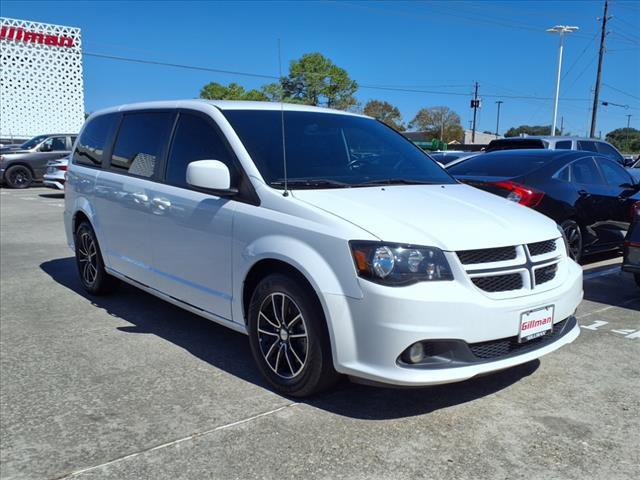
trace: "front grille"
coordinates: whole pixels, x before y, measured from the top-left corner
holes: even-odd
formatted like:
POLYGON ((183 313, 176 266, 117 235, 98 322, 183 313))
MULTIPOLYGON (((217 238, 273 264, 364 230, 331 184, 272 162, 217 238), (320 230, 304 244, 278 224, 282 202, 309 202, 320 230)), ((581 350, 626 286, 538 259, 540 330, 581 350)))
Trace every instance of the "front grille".
POLYGON ((557 264, 553 264, 540 268, 535 271, 535 284, 538 285, 548 282, 554 279, 556 275, 558 267, 557 264))
POLYGON ((493 359, 515 353, 524 349, 530 349, 540 343, 545 342, 550 342, 561 334, 566 323, 566 319, 554 324, 552 331, 543 336, 520 344, 517 336, 491 341, 481 342, 468 345, 474 356, 480 359, 493 359))
POLYGON ((471 279, 476 286, 481 289, 488 292, 500 292, 523 289, 523 283, 521 273, 511 273, 513 274, 498 275, 483 277, 476 277, 471 279))
POLYGON ((468 265, 471 264, 476 264, 512 260, 516 258, 516 249, 514 246, 485 249, 470 250, 460 251, 456 252, 462 264, 468 265))
POLYGON ((531 256, 536 256, 550 253, 556 250, 556 240, 550 240, 529 244, 527 245, 531 256))

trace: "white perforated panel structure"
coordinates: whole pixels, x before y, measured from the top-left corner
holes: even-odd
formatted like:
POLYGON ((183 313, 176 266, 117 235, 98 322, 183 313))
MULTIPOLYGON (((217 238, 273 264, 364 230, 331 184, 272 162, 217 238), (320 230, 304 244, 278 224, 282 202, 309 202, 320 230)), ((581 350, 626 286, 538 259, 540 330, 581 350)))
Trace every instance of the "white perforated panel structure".
POLYGON ((60 133, 78 133, 84 120, 83 71, 82 67, 81 32, 78 28, 5 18, 0 18, 0 54, 1 58, 0 73, 0 138, 28 138, 39 134, 60 133))

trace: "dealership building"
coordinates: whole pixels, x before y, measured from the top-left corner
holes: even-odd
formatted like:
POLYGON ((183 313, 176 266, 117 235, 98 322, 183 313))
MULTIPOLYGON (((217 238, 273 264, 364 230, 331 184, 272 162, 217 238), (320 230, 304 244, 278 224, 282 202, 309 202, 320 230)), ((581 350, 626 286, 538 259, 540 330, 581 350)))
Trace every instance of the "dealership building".
POLYGON ((84 122, 84 100, 81 32, 79 28, 6 18, 2 17, 0 23, 0 142, 14 141, 29 138, 39 134, 60 133, 77 133, 84 122))

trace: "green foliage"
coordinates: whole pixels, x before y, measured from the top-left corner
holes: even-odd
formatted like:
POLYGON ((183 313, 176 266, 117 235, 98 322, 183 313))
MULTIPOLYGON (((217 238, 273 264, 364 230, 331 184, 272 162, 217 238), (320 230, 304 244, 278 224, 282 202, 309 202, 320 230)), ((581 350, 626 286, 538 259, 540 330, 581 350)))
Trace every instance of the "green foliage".
POLYGON ((200 92, 200 98, 214 100, 238 100, 261 101, 265 101, 268 99, 265 93, 254 89, 246 91, 242 86, 235 83, 231 83, 225 86, 216 82, 212 82, 205 85, 200 92))
POLYGON ((389 126, 397 131, 404 131, 405 127, 403 123, 401 114, 398 108, 385 101, 371 100, 365 105, 363 112, 364 114, 375 118, 389 126))
POLYGON ((635 153, 640 152, 640 130, 633 128, 618 128, 606 134, 605 140, 615 146, 619 150, 626 153, 635 153))
MULTIPOLYGON (((526 125, 522 125, 515 128, 513 127, 505 132, 505 137, 514 137, 519 136, 523 134, 539 136, 543 136, 550 135, 551 129, 551 125, 542 126, 538 125, 532 126, 526 125)), ((560 131, 556 126, 556 135, 560 135, 560 131)))
POLYGON ((345 110, 357 105, 357 101, 353 95, 358 87, 356 82, 350 78, 347 72, 319 53, 305 54, 298 60, 291 62, 288 76, 282 79, 282 85, 286 97, 305 104, 345 110))
POLYGON ((461 124, 459 115, 446 106, 438 106, 434 107, 429 107, 419 110, 413 120, 409 123, 409 127, 413 129, 424 131, 433 138, 437 138, 447 143, 456 140, 461 140, 464 135, 464 130, 461 124))

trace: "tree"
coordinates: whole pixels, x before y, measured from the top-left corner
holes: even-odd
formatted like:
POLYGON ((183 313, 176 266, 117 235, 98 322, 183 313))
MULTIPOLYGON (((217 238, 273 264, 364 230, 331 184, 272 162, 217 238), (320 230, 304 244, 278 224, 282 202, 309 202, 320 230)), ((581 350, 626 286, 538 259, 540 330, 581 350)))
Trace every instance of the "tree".
POLYGON ((445 142, 450 142, 454 140, 461 140, 464 134, 459 115, 446 106, 438 106, 434 107, 423 108, 419 110, 414 118, 409 124, 409 128, 425 131, 434 138, 438 138, 445 142))
POLYGON ((626 153, 640 152, 640 130, 633 128, 618 128, 606 134, 605 140, 615 146, 617 149, 626 153))
POLYGON ((404 131, 405 127, 402 121, 401 113, 398 108, 385 101, 371 100, 366 103, 363 112, 364 114, 375 118, 398 131, 404 131))
MULTIPOLYGON (((520 136, 521 134, 542 136, 549 135, 551 131, 551 126, 549 125, 544 126, 538 125, 531 126, 527 125, 522 125, 516 128, 513 127, 505 132, 505 137, 511 137, 520 136)), ((556 135, 560 135, 560 130, 556 127, 556 135)))
POLYGON ((299 60, 291 62, 288 76, 282 79, 282 84, 286 97, 308 105, 321 105, 331 108, 346 110, 356 105, 357 101, 353 95, 358 87, 356 82, 350 78, 345 70, 337 66, 330 60, 319 53, 304 54, 299 60))
POLYGON ((200 92, 200 98, 215 100, 244 100, 265 101, 269 98, 262 92, 254 89, 246 91, 242 86, 235 83, 231 83, 225 86, 216 82, 212 82, 205 85, 200 92))

